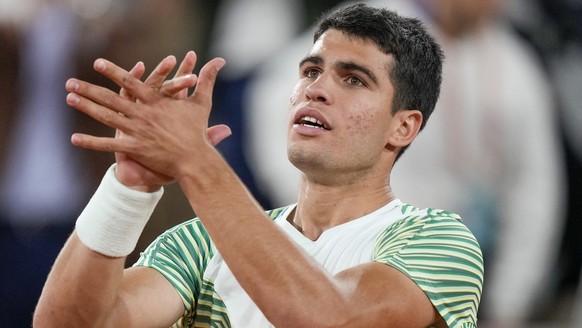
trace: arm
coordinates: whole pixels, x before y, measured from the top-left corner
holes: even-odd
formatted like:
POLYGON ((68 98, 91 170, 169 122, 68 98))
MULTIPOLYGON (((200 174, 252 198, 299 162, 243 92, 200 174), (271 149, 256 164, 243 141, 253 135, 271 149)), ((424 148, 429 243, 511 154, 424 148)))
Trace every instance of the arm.
MULTIPOLYGON (((34 327, 150 327, 169 326, 177 320, 184 311, 184 306, 174 287, 157 271, 147 268, 124 269, 126 257, 109 257, 89 249, 74 232, 67 242, 57 259, 46 282, 34 316, 34 327)), ((165 58, 145 82, 147 86, 175 98, 186 98, 181 91, 195 83, 195 77, 189 75, 196 61, 193 52, 188 54, 178 69, 176 78, 169 82, 162 84, 166 76, 176 66, 174 57, 165 58)), ((120 182, 137 190, 150 191, 159 189, 161 185, 171 181, 169 177, 145 168, 124 154, 116 154, 117 164, 116 177, 120 182)), ((222 126, 207 130, 209 139, 216 143, 228 135, 228 129, 222 126)), ((129 74, 137 78, 142 76, 144 69, 143 64, 139 63, 129 74)), ((124 98, 133 101, 131 93, 122 89, 121 93, 124 98)), ((116 138, 124 139, 124 135, 118 130, 116 138)))
POLYGON ((90 149, 125 153, 146 167, 176 179, 238 281, 271 322, 279 327, 302 326, 425 327, 435 321, 434 308, 420 288, 401 272, 379 263, 365 264, 331 276, 294 244, 284 234, 266 215, 205 135, 211 104, 212 89, 216 76, 224 61, 216 58, 202 68, 197 86, 192 96, 185 100, 170 99, 148 88, 111 63, 100 59, 96 63, 96 69, 132 93, 143 103, 139 106, 116 96, 107 90, 81 81, 70 81, 68 101, 71 106, 108 125, 124 131, 128 137, 123 139, 100 138, 77 134, 72 138, 75 145, 90 149), (235 212, 237 221, 230 220, 235 212), (125 115, 113 115, 118 111, 125 115))
POLYGON ((285 236, 281 230, 267 218, 223 160, 217 156, 210 156, 201 161, 207 164, 188 173, 178 180, 182 188, 212 237, 216 246, 241 285, 272 323, 278 327, 425 327, 435 321, 435 310, 423 291, 410 279, 398 270, 380 263, 368 263, 331 275, 325 271, 285 236), (236 213, 237 220, 228 220, 236 213))
POLYGON ((111 258, 92 251, 82 244, 74 232, 58 257, 47 280, 34 317, 34 327, 156 327, 169 326, 177 320, 183 312, 183 305, 179 296, 167 280, 156 271, 148 268, 140 268, 124 270, 125 257, 111 258))

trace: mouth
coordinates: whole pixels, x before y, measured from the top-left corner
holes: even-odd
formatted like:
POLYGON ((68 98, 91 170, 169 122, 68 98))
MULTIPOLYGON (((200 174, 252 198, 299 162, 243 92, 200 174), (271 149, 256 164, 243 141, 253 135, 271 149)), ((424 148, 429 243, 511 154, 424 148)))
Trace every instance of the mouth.
POLYGON ((312 128, 316 128, 326 130, 330 130, 330 129, 326 124, 315 118, 311 116, 303 116, 296 120, 295 123, 296 124, 312 128))

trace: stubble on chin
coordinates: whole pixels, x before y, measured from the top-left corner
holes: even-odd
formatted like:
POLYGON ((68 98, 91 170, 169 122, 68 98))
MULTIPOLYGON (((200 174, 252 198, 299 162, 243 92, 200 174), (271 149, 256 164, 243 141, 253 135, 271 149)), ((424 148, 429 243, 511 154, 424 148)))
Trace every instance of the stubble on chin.
POLYGON ((294 147, 288 146, 287 151, 288 159, 295 167, 304 172, 311 169, 323 167, 326 165, 326 156, 323 152, 311 150, 305 150, 294 147))

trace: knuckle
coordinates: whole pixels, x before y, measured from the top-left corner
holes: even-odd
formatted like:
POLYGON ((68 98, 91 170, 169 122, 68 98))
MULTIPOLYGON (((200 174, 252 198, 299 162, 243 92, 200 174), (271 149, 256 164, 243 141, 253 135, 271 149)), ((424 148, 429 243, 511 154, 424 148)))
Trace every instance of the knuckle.
POLYGON ((102 98, 102 102, 101 100, 102 105, 108 108, 112 108, 115 105, 116 101, 116 97, 109 93, 106 93, 102 98))
POLYGON ((106 143, 102 144, 102 151, 109 152, 113 152, 114 150, 113 145, 110 143, 108 142, 104 142, 106 143))
POLYGON ((106 123, 107 124, 112 122, 114 118, 114 117, 112 116, 116 114, 112 111, 110 110, 104 110, 102 113, 100 118, 102 122, 106 123))
POLYGON ((213 106, 212 105, 212 98, 204 95, 198 95, 200 96, 195 98, 195 103, 205 108, 213 106))
POLYGON ((133 77, 129 75, 124 75, 121 79, 121 86, 126 89, 131 90, 133 90, 136 84, 136 79, 133 77))

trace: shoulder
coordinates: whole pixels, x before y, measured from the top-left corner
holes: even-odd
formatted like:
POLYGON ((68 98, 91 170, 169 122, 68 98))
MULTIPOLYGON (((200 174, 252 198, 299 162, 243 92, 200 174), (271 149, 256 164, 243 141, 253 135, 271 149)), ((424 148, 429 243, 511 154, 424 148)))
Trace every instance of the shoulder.
POLYGON ((377 241, 374 256, 374 261, 386 264, 402 272, 415 282, 427 295, 435 307, 446 321, 448 325, 457 327, 463 324, 473 327, 477 320, 476 315, 481 296, 484 277, 484 268, 482 255, 480 247, 475 237, 463 223, 460 216, 453 212, 437 209, 419 209, 403 203, 402 210, 402 218, 384 230, 377 241))
POLYGON ((426 218, 450 218, 454 219, 458 221, 462 221, 460 216, 454 212, 449 211, 441 209, 433 208, 426 208, 422 209, 406 203, 401 203, 401 213, 406 217, 410 216, 414 216, 416 217, 420 216, 426 218))
POLYGON ((188 262, 193 267, 201 267, 215 254, 215 248, 208 233, 202 223, 198 218, 193 218, 169 229, 160 235, 142 252, 139 260, 135 265, 157 267, 161 270, 165 270, 171 263, 178 266, 182 266, 181 262, 188 262))
POLYGON ((400 208, 402 217, 386 229, 383 234, 384 236, 397 234, 403 236, 408 236, 415 235, 419 233, 427 233, 434 234, 439 232, 444 233, 449 233, 453 234, 460 233, 465 234, 470 237, 474 236, 464 224, 461 217, 457 214, 453 212, 441 209, 429 208, 421 209, 405 203, 403 203, 400 208))
MULTIPOLYGON (((159 236, 157 238, 150 246, 157 244, 163 244, 174 245, 179 248, 187 248, 192 245, 205 245, 208 254, 212 254, 214 247, 211 238, 203 224, 199 218, 196 217, 175 226, 167 230, 159 236)), ((275 220, 285 214, 293 205, 285 206, 264 211, 271 218, 275 220)))
POLYGON ((296 205, 292 204, 290 205, 268 210, 266 212, 269 217, 274 220, 275 220, 284 215, 291 209, 295 207, 295 206, 296 205))
POLYGON ((203 246, 203 253, 208 253, 210 256, 214 251, 214 247, 210 237, 206 229, 199 218, 193 218, 169 229, 159 236, 156 241, 161 243, 165 243, 173 245, 177 248, 188 248, 193 245, 203 246))
POLYGON ((439 209, 421 209, 413 207, 407 204, 402 204, 402 218, 385 229, 377 239, 374 254, 376 260, 382 262, 406 262, 416 259, 422 259, 426 264, 434 265, 436 261, 442 263, 448 262, 452 265, 456 263, 464 263, 472 268, 468 268, 482 279, 483 269, 483 260, 480 245, 471 231, 464 225, 460 216, 456 213, 439 209))

